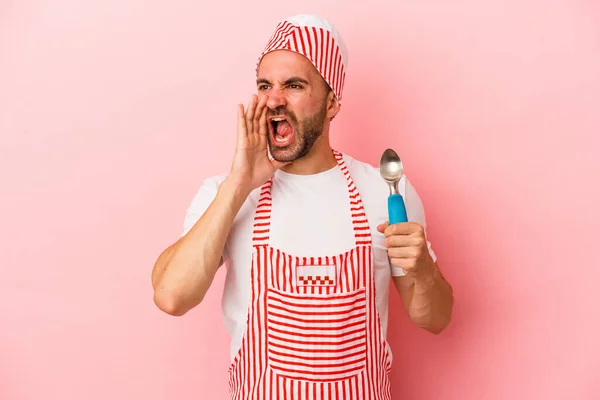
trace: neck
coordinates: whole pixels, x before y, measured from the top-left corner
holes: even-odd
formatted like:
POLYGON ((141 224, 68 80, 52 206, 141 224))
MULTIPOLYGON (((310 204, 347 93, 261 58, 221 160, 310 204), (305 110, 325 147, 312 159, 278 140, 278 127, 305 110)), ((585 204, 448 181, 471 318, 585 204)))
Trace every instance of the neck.
POLYGON ((304 156, 281 168, 284 172, 301 175, 308 175, 320 173, 328 170, 334 167, 337 163, 328 140, 328 135, 324 134, 315 142, 309 153, 304 156))

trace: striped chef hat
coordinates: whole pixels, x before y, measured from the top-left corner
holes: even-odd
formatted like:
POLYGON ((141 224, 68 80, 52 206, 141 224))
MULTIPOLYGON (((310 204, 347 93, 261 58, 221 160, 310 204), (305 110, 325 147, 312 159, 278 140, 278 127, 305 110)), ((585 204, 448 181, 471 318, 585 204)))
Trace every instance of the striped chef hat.
POLYGON ((339 33, 333 24, 326 19, 313 15, 296 15, 280 22, 277 26, 266 47, 259 58, 257 68, 264 55, 275 50, 289 50, 305 56, 309 59, 336 95, 337 99, 341 102, 346 69, 348 64, 348 56, 346 48, 339 33))

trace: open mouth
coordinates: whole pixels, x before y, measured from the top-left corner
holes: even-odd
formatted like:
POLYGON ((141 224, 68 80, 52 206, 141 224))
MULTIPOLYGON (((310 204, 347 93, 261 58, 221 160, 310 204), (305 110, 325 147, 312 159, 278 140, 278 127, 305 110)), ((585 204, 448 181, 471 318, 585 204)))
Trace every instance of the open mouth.
POLYGON ((270 120, 270 131, 272 142, 275 146, 282 147, 289 145, 292 141, 294 137, 295 131, 293 125, 284 117, 271 117, 270 120))

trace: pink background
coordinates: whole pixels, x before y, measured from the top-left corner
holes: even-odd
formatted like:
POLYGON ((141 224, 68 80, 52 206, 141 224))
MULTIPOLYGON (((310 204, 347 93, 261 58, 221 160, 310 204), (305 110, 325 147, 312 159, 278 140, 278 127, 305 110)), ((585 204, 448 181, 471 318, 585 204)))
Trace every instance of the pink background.
POLYGON ((600 5, 592 0, 382 1, 361 2, 309 0, 303 8, 280 1, 61 1, 11 0, 0 3, 0 268, 0 400, 225 399, 227 393, 228 339, 220 319, 221 270, 204 303, 181 319, 162 314, 152 303, 150 272, 158 253, 178 237, 186 208, 204 176, 228 171, 234 146, 237 102, 247 103, 254 88, 254 61, 280 18, 303 12, 325 14, 337 24, 351 52, 342 111, 332 126, 335 147, 374 164, 387 146, 397 149, 425 204, 432 240, 444 271, 457 290, 454 323, 439 337, 412 327, 393 291, 390 339, 395 352, 394 399, 492 400, 501 399, 598 399, 600 362, 599 264, 598 260, 600 113, 600 5))

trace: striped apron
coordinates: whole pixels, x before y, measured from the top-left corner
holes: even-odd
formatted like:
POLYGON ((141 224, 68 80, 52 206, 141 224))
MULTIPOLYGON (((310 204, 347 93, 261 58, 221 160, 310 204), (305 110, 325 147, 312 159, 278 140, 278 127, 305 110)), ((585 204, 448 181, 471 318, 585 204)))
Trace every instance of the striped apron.
POLYGON ((334 152, 338 165, 348 181, 349 207, 354 229, 355 247, 344 253, 325 257, 309 257, 287 254, 280 250, 269 246, 272 178, 262 186, 254 220, 251 303, 248 310, 247 327, 240 348, 229 369, 230 400, 256 399, 323 400, 348 399, 387 400, 391 398, 389 375, 392 360, 388 344, 383 335, 376 307, 371 236, 369 226, 360 196, 340 153, 334 152))

